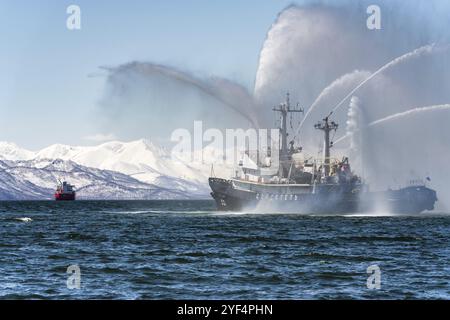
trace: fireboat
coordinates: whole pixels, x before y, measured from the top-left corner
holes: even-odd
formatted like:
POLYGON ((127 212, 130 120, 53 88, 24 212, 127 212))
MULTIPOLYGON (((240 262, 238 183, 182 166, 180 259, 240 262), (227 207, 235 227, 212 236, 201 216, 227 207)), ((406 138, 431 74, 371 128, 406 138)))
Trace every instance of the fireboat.
MULTIPOLYGON (((257 168, 246 167, 241 161, 234 177, 227 179, 218 178, 212 175, 209 179, 209 184, 212 190, 211 195, 215 201, 218 210, 231 211, 254 210, 259 208, 284 212, 331 214, 366 212, 375 212, 382 206, 383 210, 396 213, 420 213, 427 210, 433 210, 437 199, 436 191, 419 182, 399 189, 374 192, 351 169, 349 158, 333 159, 330 151, 333 145, 330 138, 330 132, 338 130, 338 124, 331 120, 329 116, 318 122, 314 127, 324 133, 323 159, 304 160, 301 156, 303 148, 294 146, 294 141, 288 141, 287 115, 294 112, 303 112, 303 110, 291 107, 288 93, 286 102, 272 109, 281 115, 280 142, 278 155, 270 155, 277 158, 279 166, 274 166, 272 160, 261 163, 256 158, 257 168)), ((248 149, 245 154, 250 154, 248 149)))

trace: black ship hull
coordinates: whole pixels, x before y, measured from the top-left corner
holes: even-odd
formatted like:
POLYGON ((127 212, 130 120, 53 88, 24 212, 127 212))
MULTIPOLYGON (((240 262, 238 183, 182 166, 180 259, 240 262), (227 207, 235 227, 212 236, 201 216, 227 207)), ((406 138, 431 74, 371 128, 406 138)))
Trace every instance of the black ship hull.
POLYGON ((217 209, 223 211, 255 211, 296 213, 315 214, 333 214, 379 212, 406 213, 420 213, 427 210, 433 210, 437 199, 435 191, 424 186, 413 186, 400 189, 381 192, 372 192, 366 191, 362 188, 349 188, 345 186, 333 185, 323 185, 316 188, 312 186, 303 186, 299 187, 278 185, 272 186, 253 183, 239 182, 216 178, 210 178, 209 183, 212 190, 211 194, 217 205, 217 209))

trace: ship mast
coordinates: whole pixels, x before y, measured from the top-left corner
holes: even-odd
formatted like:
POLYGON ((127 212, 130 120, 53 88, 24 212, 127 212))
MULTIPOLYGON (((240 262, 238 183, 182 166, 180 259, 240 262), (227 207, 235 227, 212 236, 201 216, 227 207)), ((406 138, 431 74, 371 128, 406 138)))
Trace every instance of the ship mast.
POLYGON ((280 104, 279 107, 275 107, 271 110, 281 113, 281 126, 280 130, 281 140, 281 150, 279 158, 280 158, 280 168, 279 177, 282 178, 287 176, 287 172, 288 168, 285 168, 286 161, 290 160, 291 156, 288 147, 288 142, 287 121, 287 117, 289 113, 299 113, 299 112, 303 113, 305 111, 301 108, 292 108, 290 104, 290 96, 289 91, 286 95, 286 99, 285 103, 280 104))
POLYGON ((302 113, 305 111, 301 108, 297 109, 291 107, 290 102, 290 96, 289 91, 286 95, 286 99, 285 103, 281 103, 279 107, 275 107, 271 110, 278 112, 280 112, 282 118, 280 131, 281 135, 281 157, 285 159, 288 155, 288 144, 287 121, 287 117, 289 113, 296 113, 300 112, 302 113))
POLYGON ((318 123, 314 126, 316 129, 324 131, 324 176, 326 179, 329 175, 330 171, 330 149, 332 145, 331 146, 330 139, 330 132, 334 130, 337 130, 338 126, 338 124, 333 121, 329 122, 329 116, 328 116, 322 121, 318 123))

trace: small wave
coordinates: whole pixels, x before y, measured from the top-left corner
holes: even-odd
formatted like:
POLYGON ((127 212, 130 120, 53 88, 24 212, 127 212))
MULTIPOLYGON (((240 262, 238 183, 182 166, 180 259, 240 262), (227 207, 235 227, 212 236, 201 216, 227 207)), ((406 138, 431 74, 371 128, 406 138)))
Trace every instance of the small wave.
POLYGON ((133 211, 127 210, 129 211, 103 211, 103 213, 112 214, 140 214, 157 213, 162 213, 165 211, 159 211, 143 210, 137 211, 139 210, 133 211))
POLYGON ((203 214, 208 214, 212 213, 210 211, 200 210, 196 211, 180 210, 138 210, 134 211, 130 210, 131 211, 103 211, 104 213, 113 214, 135 215, 156 214, 156 215, 165 214, 190 214, 194 215, 203 214))
POLYGON ((424 238, 413 236, 350 236, 348 237, 339 237, 339 239, 353 241, 378 241, 397 242, 409 242, 422 241, 423 239, 424 238))
POLYGON ((234 241, 240 243, 244 243, 263 242, 273 242, 278 240, 274 238, 261 235, 256 235, 240 236, 238 235, 233 237, 234 241))
POLYGON ((305 257, 309 257, 315 259, 331 260, 333 261, 337 260, 352 261, 359 262, 368 261, 372 261, 376 260, 379 261, 383 259, 381 259, 368 256, 348 255, 339 255, 331 254, 316 252, 310 252, 303 255, 305 257))
POLYGON ((210 215, 217 216, 266 216, 273 216, 277 215, 279 216, 298 215, 308 215, 306 214, 291 212, 282 212, 270 211, 250 210, 246 210, 244 211, 212 211, 211 210, 210 215))
POLYGON ((404 214, 400 214, 384 212, 375 212, 371 213, 362 213, 344 214, 341 216, 345 217, 390 217, 405 216, 404 214))
POLYGON ((191 252, 180 253, 176 255, 178 256, 182 256, 193 257, 205 257, 209 255, 210 254, 206 252, 196 251, 193 251, 191 252))
POLYGON ((241 212, 235 211, 237 212, 231 211, 214 211, 209 215, 216 216, 237 216, 248 215, 255 214, 257 213, 241 212))
POLYGON ((108 238, 104 236, 98 235, 94 235, 85 233, 73 232, 69 232, 66 234, 66 238, 70 240, 74 240, 91 241, 104 242, 108 240, 108 238))
POLYGON ((25 292, 23 293, 12 293, 8 294, 0 295, 0 298, 6 300, 24 300, 22 299, 31 300, 41 300, 48 299, 48 296, 37 294, 25 292))
POLYGON ((253 215, 258 216, 264 215, 293 216, 316 217, 322 218, 327 217, 344 217, 348 218, 359 217, 390 217, 413 216, 417 216, 419 215, 407 214, 401 214, 384 212, 364 213, 313 213, 289 211, 273 211, 249 210, 247 211, 242 211, 238 212, 230 211, 213 211, 211 215, 220 216, 232 216, 253 215))
POLYGON ((105 267, 98 269, 98 273, 99 272, 107 274, 130 274, 128 273, 130 272, 123 268, 115 267, 105 266, 105 267))
POLYGON ((165 263, 176 264, 188 264, 195 263, 195 261, 194 260, 183 257, 173 257, 175 258, 170 257, 172 258, 167 258, 163 260, 165 263))
POLYGON ((315 276, 320 279, 331 280, 347 280, 352 279, 356 277, 360 276, 360 274, 352 272, 341 272, 335 271, 337 272, 324 272, 316 273, 315 276))

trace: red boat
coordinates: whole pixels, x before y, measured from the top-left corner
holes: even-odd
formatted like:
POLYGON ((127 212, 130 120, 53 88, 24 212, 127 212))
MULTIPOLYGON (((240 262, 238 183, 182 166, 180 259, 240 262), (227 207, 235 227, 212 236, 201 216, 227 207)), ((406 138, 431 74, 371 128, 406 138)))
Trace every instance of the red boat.
POLYGON ((75 200, 76 194, 75 189, 74 191, 74 186, 69 184, 65 181, 64 182, 60 182, 58 186, 54 195, 55 196, 55 200, 60 201, 71 201, 75 200))

